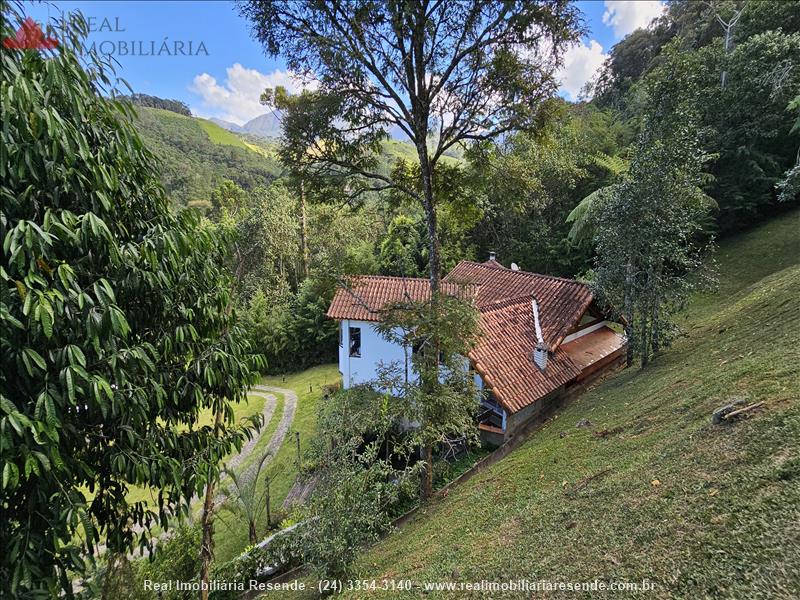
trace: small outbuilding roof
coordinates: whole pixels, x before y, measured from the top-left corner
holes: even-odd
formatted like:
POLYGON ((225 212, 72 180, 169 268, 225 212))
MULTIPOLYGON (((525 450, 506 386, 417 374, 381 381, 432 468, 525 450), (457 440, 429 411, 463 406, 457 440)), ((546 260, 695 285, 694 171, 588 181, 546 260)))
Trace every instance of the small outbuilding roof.
MULTIPOLYGON (((343 285, 338 288, 326 316, 335 319, 347 319, 367 321, 380 321, 382 310, 393 304, 405 302, 421 302, 431 299, 429 279, 382 276, 351 276, 346 278, 343 285)), ((469 299, 474 299, 476 292, 476 286, 469 284, 461 284, 449 282, 441 282, 441 290, 443 294, 469 299)))

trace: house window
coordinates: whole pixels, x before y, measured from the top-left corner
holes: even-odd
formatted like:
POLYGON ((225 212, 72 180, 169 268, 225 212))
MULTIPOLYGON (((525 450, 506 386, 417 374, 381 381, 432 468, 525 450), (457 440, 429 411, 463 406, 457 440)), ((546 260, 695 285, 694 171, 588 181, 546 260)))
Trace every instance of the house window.
POLYGON ((349 327, 349 357, 361 357, 361 327, 349 327))
POLYGON ((340 324, 338 332, 338 341, 339 347, 343 347, 343 324, 340 323, 340 324))

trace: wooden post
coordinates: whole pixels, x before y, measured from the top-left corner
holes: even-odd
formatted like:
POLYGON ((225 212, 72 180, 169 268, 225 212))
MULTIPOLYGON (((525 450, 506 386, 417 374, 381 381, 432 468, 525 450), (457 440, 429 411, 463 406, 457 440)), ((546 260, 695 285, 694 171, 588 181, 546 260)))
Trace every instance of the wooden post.
MULTIPOLYGON (((200 571, 199 578, 201 584, 207 584, 201 587, 199 594, 199 600, 208 600, 208 586, 211 566, 214 556, 214 501, 215 485, 219 477, 219 473, 214 477, 210 477, 206 485, 205 495, 201 518, 201 533, 202 531, 200 554, 200 571)), ((214 430, 217 431, 223 419, 223 414, 221 410, 216 410, 214 430)), ((209 476, 212 471, 209 467, 209 476)))
POLYGON ((266 502, 266 510, 267 528, 268 532, 271 528, 271 524, 270 501, 270 478, 268 474, 266 477, 266 496, 265 494, 266 502))
POLYGON ((296 444, 297 462, 297 467, 299 473, 300 471, 301 465, 301 461, 300 438, 300 431, 295 431, 296 444))

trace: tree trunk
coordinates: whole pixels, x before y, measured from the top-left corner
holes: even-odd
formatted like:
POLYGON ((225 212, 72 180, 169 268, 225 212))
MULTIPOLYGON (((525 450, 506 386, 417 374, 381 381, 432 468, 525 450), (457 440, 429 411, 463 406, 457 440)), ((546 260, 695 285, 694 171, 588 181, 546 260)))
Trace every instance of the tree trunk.
MULTIPOLYGON (((725 54, 727 55, 729 51, 732 25, 725 26, 725 41, 724 46, 725 54)), ((721 75, 721 87, 725 88, 726 84, 727 74, 727 70, 723 69, 721 75)))
POLYGON ((421 481, 420 496, 423 501, 431 497, 433 493, 433 473, 432 450, 432 446, 428 444, 423 449, 423 458, 424 464, 421 476, 421 481))
MULTIPOLYGON (((439 292, 441 277, 440 250, 438 237, 436 207, 433 191, 432 173, 430 167, 421 167, 424 197, 423 198, 423 208, 425 213, 429 250, 429 276, 432 293, 435 294, 439 292)), ((427 147, 420 154, 420 161, 424 159, 427 163, 427 147)))
MULTIPOLYGON (((210 571, 210 565, 213 560, 213 547, 214 495, 216 482, 216 478, 210 478, 207 483, 201 519, 202 538, 200 552, 200 581, 201 587, 199 596, 200 600, 208 600, 208 586, 210 571)), ((222 411, 218 410, 215 415, 215 431, 217 430, 222 421, 223 415, 222 411)))
POLYGON ((651 318, 651 345, 654 356, 660 351, 661 344, 660 337, 660 332, 658 324, 658 318, 659 304, 658 295, 655 293, 652 303, 650 320, 651 318))
POLYGON ((200 600, 208 600, 208 586, 210 571, 210 565, 213 560, 213 495, 214 485, 210 483, 207 486, 202 515, 201 516, 202 538, 200 553, 200 581, 201 587, 199 596, 200 600))
MULTIPOLYGON (((426 220, 429 250, 429 277, 431 289, 431 311, 438 315, 439 305, 439 294, 441 278, 440 252, 437 227, 436 205, 433 188, 433 167, 430 163, 426 144, 427 134, 427 126, 423 131, 418 133, 417 149, 422 178, 423 195, 422 202, 426 220)), ((438 380, 439 348, 438 338, 433 339, 433 348, 425 352, 430 354, 430 363, 421 375, 420 385, 430 396, 430 391, 438 380), (429 376, 433 381, 424 381, 429 376)), ((423 502, 432 496, 433 490, 433 473, 432 454, 433 450, 431 444, 426 444, 423 449, 424 467, 421 476, 420 497, 423 502)))
POLYGON ((254 520, 249 520, 249 535, 250 545, 254 545, 258 542, 258 538, 256 528, 256 524, 254 520))
POLYGON ((641 355, 641 364, 642 368, 646 367, 649 362, 649 352, 648 329, 648 324, 647 311, 643 309, 640 321, 641 355))
POLYGON ((633 267, 630 262, 626 267, 625 287, 624 291, 623 310, 623 314, 625 321, 624 329, 627 340, 626 366, 630 367, 632 365, 634 356, 633 347, 633 337, 634 333, 633 326, 633 306, 632 297, 633 275, 633 267))
POLYGON ((306 280, 309 276, 309 256, 308 237, 307 224, 306 205, 305 186, 303 181, 301 180, 299 185, 300 197, 300 230, 301 252, 301 262, 303 275, 306 280))

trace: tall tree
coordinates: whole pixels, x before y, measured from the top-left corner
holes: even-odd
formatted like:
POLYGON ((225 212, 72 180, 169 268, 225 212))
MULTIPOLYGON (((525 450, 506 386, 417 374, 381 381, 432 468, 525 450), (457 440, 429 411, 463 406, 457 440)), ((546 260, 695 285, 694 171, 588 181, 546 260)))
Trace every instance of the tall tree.
POLYGON ((421 448, 424 467, 421 474, 421 496, 423 500, 433 493, 433 450, 438 445, 445 445, 454 439, 464 439, 473 443, 477 437, 474 417, 477 410, 477 397, 466 357, 478 339, 479 334, 478 313, 471 300, 474 288, 466 287, 456 296, 443 295, 431 309, 434 299, 423 301, 403 301, 385 307, 376 329, 386 340, 406 349, 410 354, 407 364, 389 364, 381 372, 375 385, 380 390, 388 390, 401 399, 398 404, 406 421, 418 424, 408 435, 421 448))
POLYGON ((283 130, 291 151, 284 155, 310 175, 346 178, 351 195, 370 189, 399 189, 418 202, 424 210, 428 235, 430 283, 434 292, 438 292, 441 275, 434 182, 441 157, 450 149, 460 144, 493 138, 515 129, 534 127, 543 100, 553 95, 558 83, 553 76, 564 50, 580 33, 578 8, 565 0, 523 1, 463 1, 425 0, 378 2, 367 0, 269 0, 240 2, 240 10, 252 23, 253 31, 270 55, 284 55, 289 68, 319 82, 318 90, 302 95, 304 107, 294 111, 301 116, 283 130), (419 192, 377 169, 375 156, 391 130, 407 136, 415 146, 419 165, 419 192))
MULTIPOLYGON (((248 431, 234 426, 232 402, 242 400, 258 361, 251 353, 230 306, 230 276, 222 267, 225 246, 192 212, 173 213, 158 181, 154 158, 143 146, 132 125, 132 107, 104 96, 111 86, 109 63, 93 53, 75 54, 89 30, 84 20, 76 16, 66 24, 57 51, 2 50, 0 87, 4 115, 0 155, 0 237, 4 242, 0 270, 0 447, 0 597, 58 597, 60 590, 71 595, 71 578, 85 570, 85 559, 102 539, 110 552, 130 552, 136 543, 149 544, 148 526, 156 522, 166 529, 173 515, 188 508, 191 497, 217 476, 219 459, 240 445, 248 431), (150 487, 159 495, 156 506, 127 502, 130 486, 150 487), (198 425, 204 409, 223 415, 215 428, 198 425)), ((1 36, 13 35, 19 18, 6 6, 1 36)))
POLYGON ((710 207, 710 199, 701 191, 704 180, 702 168, 709 158, 703 151, 697 106, 698 94, 696 56, 682 54, 674 42, 662 54, 665 63, 650 74, 645 82, 648 110, 644 117, 642 130, 636 142, 630 168, 620 183, 607 188, 597 209, 595 240, 597 247, 596 285, 604 299, 624 317, 629 346, 628 363, 632 362, 634 352, 638 352, 644 367, 651 355, 669 342, 675 329, 670 317, 684 302, 693 284, 692 275, 700 266, 707 244, 701 233, 704 218, 710 207))

